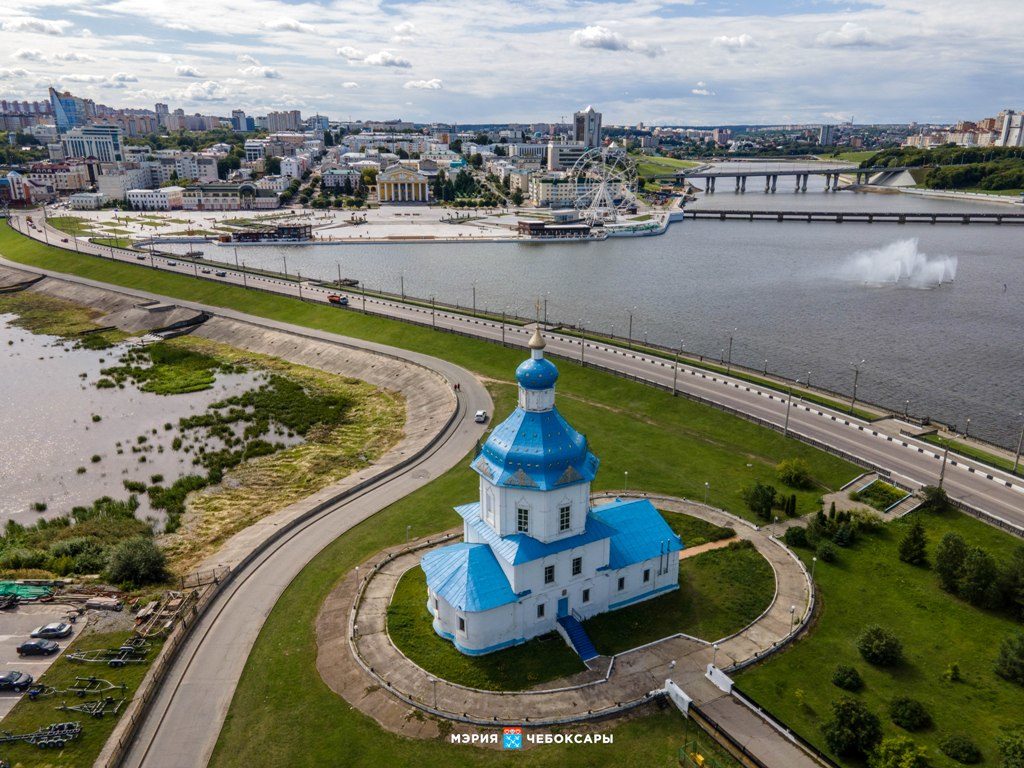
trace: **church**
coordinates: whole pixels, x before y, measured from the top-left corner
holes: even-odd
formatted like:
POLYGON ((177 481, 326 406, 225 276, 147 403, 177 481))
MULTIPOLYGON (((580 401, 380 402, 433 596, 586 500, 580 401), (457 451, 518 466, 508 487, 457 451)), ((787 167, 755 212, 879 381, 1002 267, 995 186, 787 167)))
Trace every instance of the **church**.
POLYGON ((492 432, 470 465, 479 476, 479 501, 455 508, 464 520, 464 541, 427 552, 420 562, 426 576, 429 609, 435 631, 466 655, 481 655, 509 647, 557 630, 585 661, 597 655, 581 624, 586 618, 643 601, 678 588, 680 540, 648 500, 614 501, 596 506, 590 504, 591 485, 600 464, 584 437, 564 419, 555 406, 556 366, 544 357, 545 344, 538 328, 529 342, 531 356, 517 367, 518 408, 492 432))

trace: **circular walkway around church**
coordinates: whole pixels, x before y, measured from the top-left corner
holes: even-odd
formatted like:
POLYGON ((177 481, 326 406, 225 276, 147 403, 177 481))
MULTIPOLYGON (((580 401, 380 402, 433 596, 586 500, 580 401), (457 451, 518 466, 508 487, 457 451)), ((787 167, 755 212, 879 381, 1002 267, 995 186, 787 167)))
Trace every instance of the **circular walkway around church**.
MULTIPOLYGON (((622 712, 649 701, 671 677, 699 705, 724 695, 703 676, 714 655, 712 643, 678 634, 621 654, 592 660, 589 670, 524 691, 502 692, 469 688, 435 678, 403 655, 388 636, 386 611, 398 581, 430 549, 462 537, 459 531, 385 550, 347 575, 328 596, 317 619, 318 671, 327 685, 351 704, 392 731, 419 738, 434 738, 446 730, 479 730, 468 726, 535 725, 581 722, 622 712), (450 721, 449 726, 439 727, 439 718, 450 721)), ((813 587, 804 567, 793 554, 767 531, 722 511, 677 498, 646 496, 660 509, 688 514, 712 523, 735 528, 739 538, 748 539, 773 567, 777 584, 773 601, 761 616, 738 633, 718 641, 717 665, 727 672, 783 647, 810 619, 813 587)))

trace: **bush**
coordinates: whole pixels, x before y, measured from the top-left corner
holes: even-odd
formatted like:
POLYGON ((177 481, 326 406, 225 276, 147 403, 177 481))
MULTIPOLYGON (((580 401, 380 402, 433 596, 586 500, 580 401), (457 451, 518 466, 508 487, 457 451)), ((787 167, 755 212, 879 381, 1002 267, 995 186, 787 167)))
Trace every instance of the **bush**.
POLYGON ((167 578, 165 554, 150 537, 140 536, 122 541, 113 547, 109 554, 106 574, 108 579, 114 583, 139 586, 162 581, 167 578))
POLYGON ((832 683, 836 686, 844 690, 855 692, 861 690, 864 686, 863 680, 856 668, 848 665, 837 665, 832 676, 832 683))
POLYGON ((921 489, 924 500, 922 504, 922 509, 932 512, 942 512, 948 510, 950 506, 945 489, 934 486, 926 486, 921 489))
POLYGON ((799 526, 794 526, 787 529, 783 535, 783 540, 785 544, 791 547, 806 547, 808 544, 807 531, 805 527, 799 526))
POLYGON ((924 748, 920 747, 907 736, 898 735, 893 737, 886 738, 872 754, 868 762, 869 768, 928 768, 929 763, 924 748))
POLYGON ((973 547, 968 549, 966 556, 963 561, 959 579, 959 591, 962 597, 973 605, 978 606, 996 607, 998 599, 993 590, 998 573, 998 569, 995 561, 989 553, 979 547, 973 547))
POLYGON ((924 527, 920 520, 914 519, 901 539, 898 546, 898 553, 900 561, 917 566, 926 566, 928 562, 927 553, 927 542, 924 527))
POLYGON ((786 485, 795 488, 807 488, 812 487, 814 482, 808 465, 805 460, 799 458, 785 459, 777 465, 776 469, 780 481, 786 485))
POLYGON ((897 697, 891 701, 889 709, 890 718, 893 723, 909 731, 916 731, 928 727, 932 721, 931 716, 920 701, 907 697, 897 697))
POLYGON ((824 562, 829 563, 834 563, 838 555, 835 545, 826 540, 819 543, 816 552, 817 557, 824 562))
POLYGON ((144 493, 147 489, 146 483, 139 481, 127 480, 123 480, 123 485, 125 489, 132 493, 144 493))
POLYGON ((948 757, 960 763, 967 764, 975 764, 981 762, 982 755, 979 749, 968 737, 961 735, 950 735, 940 741, 939 746, 940 751, 948 757))
POLYGON ((822 725, 823 735, 830 750, 838 755, 846 757, 858 757, 866 755, 881 741, 882 727, 879 718, 861 702, 849 697, 843 697, 831 703, 831 717, 822 725))
POLYGON ((745 501, 749 509, 762 519, 767 521, 772 519, 772 511, 775 505, 777 492, 773 486, 760 483, 756 483, 753 487, 744 490, 743 495, 745 501))
POLYGON ((44 502, 34 502, 32 506, 33 510, 37 512, 45 512, 47 509, 47 504, 44 502))
POLYGON ((968 550, 965 540, 956 533, 948 532, 941 540, 936 550, 935 569, 938 574, 942 588, 951 592, 957 592, 961 573, 968 550))
POLYGON ((1005 679, 1024 686, 1024 632, 1019 632, 1014 635, 1004 638, 1001 644, 995 667, 996 674, 1005 679))
POLYGON ((1002 758, 1001 768, 1024 768, 1024 730, 1018 730, 1009 732, 1002 736, 997 737, 996 742, 1002 758))
POLYGON ((876 625, 872 625, 865 629, 858 641, 858 649, 864 659, 870 663, 880 666, 894 666, 902 662, 902 645, 898 638, 890 631, 876 625))

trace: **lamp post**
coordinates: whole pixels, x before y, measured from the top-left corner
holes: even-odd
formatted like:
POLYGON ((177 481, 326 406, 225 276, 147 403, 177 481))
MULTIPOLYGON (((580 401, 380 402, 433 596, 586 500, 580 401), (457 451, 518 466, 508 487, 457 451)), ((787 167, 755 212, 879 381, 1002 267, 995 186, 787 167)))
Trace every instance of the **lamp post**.
POLYGON ((737 330, 735 327, 729 336, 728 348, 728 352, 726 364, 727 368, 727 373, 731 372, 731 353, 733 345, 734 335, 737 330))
MULTIPOLYGON (((784 426, 784 437, 788 435, 788 427, 790 416, 792 396, 793 384, 790 384, 788 388, 788 393, 786 411, 784 426)), ((799 384, 798 378, 794 383, 799 384)))
POLYGON ((677 384, 679 365, 679 359, 682 353, 683 346, 683 342, 681 339, 679 345, 675 358, 675 363, 673 373, 673 377, 672 394, 674 398, 677 394, 677 384))
MULTIPOLYGON (((1018 441, 1013 469, 1013 473, 1016 475, 1020 459, 1022 448, 1024 445, 1024 422, 1022 422, 1022 427, 1018 441)), ((1024 412, 1018 414, 1018 419, 1024 419, 1024 412)))
POLYGON ((242 268, 243 288, 247 288, 247 270, 246 263, 242 261, 242 268))
POLYGON ((791 605, 789 609, 791 616, 791 621, 790 630, 791 632, 796 622, 795 612, 796 608, 795 605, 791 605))
POLYGON ((551 292, 546 292, 543 299, 543 323, 546 328, 548 321, 547 309, 548 305, 548 299, 551 292))
POLYGON ((472 284, 472 306, 473 314, 476 315, 476 285, 475 280, 472 284))
POLYGON ((704 486, 704 501, 705 507, 708 503, 708 499, 710 484, 708 481, 705 481, 704 486))
POLYGON ((630 349, 632 349, 632 336, 633 316, 637 309, 635 305, 628 313, 629 317, 628 324, 628 337, 627 344, 630 349))
POLYGON ((860 366, 864 364, 866 360, 862 359, 857 363, 853 363, 849 364, 854 368, 855 376, 854 374, 853 391, 850 406, 850 412, 853 412, 856 400, 857 390, 859 378, 859 372, 860 366))
POLYGON ((810 382, 811 380, 811 373, 809 370, 807 373, 806 384, 809 389, 811 386, 810 382))
MULTIPOLYGON (((581 317, 578 322, 578 326, 580 330, 581 334, 580 340, 581 350, 581 356, 580 358, 581 366, 585 367, 585 352, 586 340, 584 336, 582 335, 583 331, 583 320, 581 317)), ((1024 435, 1024 432, 1021 433, 1024 435)))
POLYGON ((502 310, 501 329, 501 334, 502 346, 505 347, 505 329, 506 315, 507 307, 502 310))
POLYGON ((432 295, 431 298, 431 309, 432 327, 436 328, 436 297, 432 295))
POLYGON ((764 359, 763 368, 763 374, 767 376, 767 368, 768 362, 767 358, 764 359))
POLYGON ((815 566, 816 566, 817 558, 818 557, 814 556, 812 558, 811 581, 813 585, 814 578, 815 566))
POLYGON ((966 425, 964 435, 965 439, 969 437, 969 432, 971 420, 969 416, 966 421, 966 425))
POLYGON ((288 278, 288 274, 286 256, 282 255, 282 257, 284 268, 284 273, 287 280, 288 278))
POLYGON ((713 647, 713 657, 712 666, 717 668, 717 653, 719 649, 719 644, 714 642, 713 647))
POLYGON ((905 402, 904 417, 908 419, 909 413, 909 405, 910 401, 908 398, 905 402))
POLYGON ((629 473, 627 469, 625 472, 624 470, 624 487, 623 485, 624 494, 628 489, 628 477, 629 473))
POLYGON ((947 446, 944 451, 938 484, 938 488, 943 488, 944 477, 948 456, 949 451, 949 447, 947 446))
POLYGON ((433 707, 436 711, 437 707, 437 685, 438 679, 435 677, 428 677, 430 683, 431 681, 433 688, 433 707))

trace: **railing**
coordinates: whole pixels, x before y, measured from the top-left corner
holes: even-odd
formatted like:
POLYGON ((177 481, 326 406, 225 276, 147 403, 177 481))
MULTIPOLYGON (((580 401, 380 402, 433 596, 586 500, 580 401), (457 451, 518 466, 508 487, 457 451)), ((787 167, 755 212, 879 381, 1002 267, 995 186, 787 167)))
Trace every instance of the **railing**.
POLYGON ((829 768, 842 768, 826 754, 784 723, 755 701, 750 695, 743 691, 734 683, 732 690, 733 697, 742 704, 752 710, 804 750, 812 755, 823 764, 829 768))

